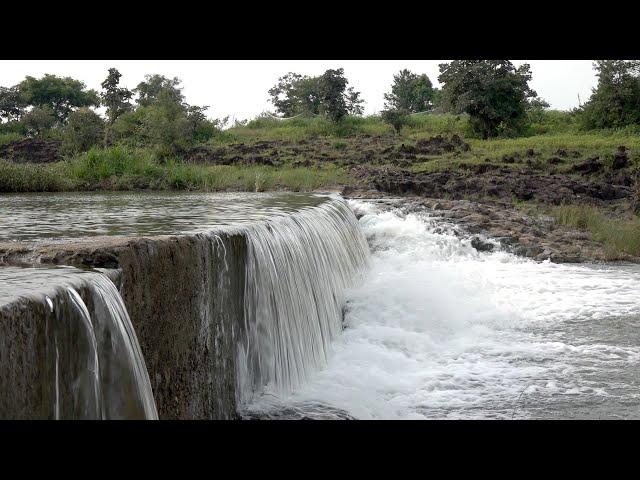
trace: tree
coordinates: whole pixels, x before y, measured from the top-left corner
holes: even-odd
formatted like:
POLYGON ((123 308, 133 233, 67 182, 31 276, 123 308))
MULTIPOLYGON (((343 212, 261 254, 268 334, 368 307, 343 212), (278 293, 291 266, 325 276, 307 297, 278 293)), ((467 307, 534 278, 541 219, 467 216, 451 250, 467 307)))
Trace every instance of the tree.
POLYGON ((517 132, 523 127, 529 99, 538 96, 527 84, 532 78, 529 64, 524 64, 517 68, 508 60, 455 60, 450 63, 439 65, 440 73, 438 80, 443 86, 442 90, 445 102, 457 113, 468 113, 472 129, 484 139, 496 136, 500 131, 517 132))
POLYGON ((598 78, 598 84, 589 100, 581 109, 581 120, 584 127, 589 128, 617 128, 640 123, 640 61, 610 60, 602 60, 594 63, 598 78))
POLYGON ((401 108, 390 108, 382 111, 381 115, 384 122, 392 126, 397 134, 399 134, 403 126, 409 123, 409 113, 407 109, 401 108))
POLYGON ((57 121, 55 113, 49 105, 45 105, 43 106, 38 106, 34 107, 22 117, 21 122, 26 128, 27 135, 32 136, 41 136, 55 125, 57 121))
POLYGON ((105 125, 103 119, 95 112, 89 108, 83 107, 69 114, 67 121, 62 130, 62 146, 63 150, 69 153, 83 152, 100 143, 104 136, 105 125))
POLYGON ((532 98, 528 103, 526 111, 527 115, 528 121, 532 123, 540 123, 544 121, 547 110, 551 105, 542 98, 532 98))
POLYGON ((289 117, 301 114, 324 114, 335 122, 347 115, 359 115, 363 113, 362 100, 360 96, 360 92, 356 92, 352 87, 347 87, 348 82, 344 75, 343 69, 336 70, 327 70, 323 75, 315 77, 304 76, 291 72, 279 78, 278 83, 269 90, 271 101, 278 113, 285 117, 289 117))
POLYGON ((109 68, 107 78, 100 84, 103 90, 100 96, 102 103, 106 108, 106 113, 109 125, 112 125, 119 116, 123 113, 131 110, 132 106, 129 100, 133 97, 133 92, 123 87, 119 87, 119 81, 122 76, 118 70, 114 68, 109 68))
POLYGON ((27 103, 16 87, 7 88, 5 87, 0 87, 0 119, 4 118, 7 122, 19 119, 27 106, 27 103))
POLYGON ((412 72, 407 69, 403 69, 396 75, 394 75, 394 81, 391 88, 391 92, 384 95, 385 100, 385 104, 388 109, 402 109, 412 113, 427 111, 433 108, 434 89, 430 80, 426 74, 419 75, 412 72))
POLYGON ((27 104, 36 107, 49 107, 53 113, 57 121, 63 123, 69 114, 74 110, 82 107, 99 106, 99 98, 96 90, 87 90, 84 82, 67 77, 62 78, 49 74, 45 74, 42 78, 37 79, 28 75, 17 87, 21 95, 27 104))
POLYGON ((162 75, 154 74, 145 76, 145 81, 141 82, 133 91, 138 94, 137 104, 141 106, 146 107, 154 103, 162 94, 165 101, 169 100, 177 104, 182 104, 185 100, 180 86, 181 80, 176 77, 170 79, 162 75))
POLYGON ((300 114, 319 114, 320 100, 318 94, 317 77, 304 76, 290 72, 278 79, 278 83, 268 91, 272 103, 278 112, 284 117, 289 117, 300 114))

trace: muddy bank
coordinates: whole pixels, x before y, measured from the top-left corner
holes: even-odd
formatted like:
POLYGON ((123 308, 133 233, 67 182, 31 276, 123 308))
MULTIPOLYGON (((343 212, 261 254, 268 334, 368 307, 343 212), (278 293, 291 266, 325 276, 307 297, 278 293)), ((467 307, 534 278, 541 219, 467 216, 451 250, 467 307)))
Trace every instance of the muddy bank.
POLYGON ((471 197, 480 198, 490 197, 506 200, 532 201, 557 205, 566 202, 570 203, 587 201, 599 202, 632 198, 634 191, 626 178, 614 179, 582 179, 560 174, 541 174, 528 169, 518 170, 479 164, 474 172, 467 173, 453 172, 414 172, 404 169, 380 167, 357 166, 352 169, 352 173, 363 186, 375 189, 386 194, 403 195, 413 195, 432 198, 443 198, 462 199, 471 197))

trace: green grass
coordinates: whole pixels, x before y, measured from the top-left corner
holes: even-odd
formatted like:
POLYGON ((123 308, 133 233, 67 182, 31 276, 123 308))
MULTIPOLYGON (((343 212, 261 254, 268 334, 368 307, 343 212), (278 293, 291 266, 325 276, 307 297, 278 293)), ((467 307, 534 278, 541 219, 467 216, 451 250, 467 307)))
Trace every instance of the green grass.
POLYGON ((12 163, 0 160, 0 192, 112 190, 132 190, 136 189, 214 191, 235 190, 252 191, 275 190, 308 191, 348 184, 351 180, 343 169, 332 165, 319 167, 215 165, 200 165, 183 163, 175 159, 160 161, 151 151, 121 147, 105 149, 94 149, 70 159, 52 164, 37 165, 12 163))
POLYGON ((76 184, 73 179, 69 178, 65 166, 61 163, 50 165, 16 164, 6 161, 0 159, 0 192, 34 192, 63 191, 75 189, 76 184))
POLYGON ((20 140, 24 138, 24 136, 18 133, 13 132, 10 132, 6 133, 0 133, 0 146, 2 146, 12 142, 20 140))
POLYGON ((609 250, 613 257, 620 253, 624 253, 640 257, 640 218, 636 217, 622 218, 613 218, 603 210, 594 206, 574 205, 563 205, 554 208, 551 213, 556 219, 558 223, 580 229, 589 231, 592 235, 593 239, 604 244, 609 250))

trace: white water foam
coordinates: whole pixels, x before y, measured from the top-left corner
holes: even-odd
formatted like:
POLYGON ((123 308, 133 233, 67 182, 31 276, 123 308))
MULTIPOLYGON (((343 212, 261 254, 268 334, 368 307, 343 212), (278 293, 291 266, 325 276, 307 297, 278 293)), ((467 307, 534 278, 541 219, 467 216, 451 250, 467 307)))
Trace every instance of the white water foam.
POLYGON ((635 340, 640 332, 640 269, 636 266, 563 265, 527 260, 504 252, 480 253, 471 247, 470 242, 437 224, 426 212, 408 214, 371 203, 351 200, 350 206, 363 217, 359 221, 372 251, 372 265, 363 284, 347 292, 346 328, 334 343, 327 366, 290 394, 269 390, 250 408, 263 411, 323 404, 361 419, 382 418, 627 418, 640 416, 640 399, 637 389, 640 347, 635 340))

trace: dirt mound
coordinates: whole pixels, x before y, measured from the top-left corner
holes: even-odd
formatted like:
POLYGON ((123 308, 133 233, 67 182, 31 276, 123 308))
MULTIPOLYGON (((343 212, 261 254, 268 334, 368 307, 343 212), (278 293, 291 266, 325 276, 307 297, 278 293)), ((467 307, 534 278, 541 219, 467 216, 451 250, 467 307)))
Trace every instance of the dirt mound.
POLYGON ((57 140, 48 140, 28 138, 21 140, 12 142, 6 145, 0 146, 0 158, 6 159, 16 163, 53 163, 61 160, 62 156, 60 152, 61 141, 57 140))
POLYGON ((628 166, 629 160, 626 147, 624 146, 619 146, 617 150, 614 154, 612 165, 612 169, 616 170, 624 168, 628 166))
POLYGON ((431 155, 440 155, 452 152, 456 150, 466 151, 470 150, 470 146, 461 139, 458 135, 454 134, 450 139, 447 139, 441 135, 434 136, 428 139, 422 139, 417 141, 416 146, 416 153, 431 155))
POLYGON ((599 157, 593 157, 588 159, 583 162, 573 165, 569 170, 570 173, 580 173, 584 175, 599 173, 604 170, 604 164, 600 161, 599 157))

